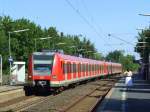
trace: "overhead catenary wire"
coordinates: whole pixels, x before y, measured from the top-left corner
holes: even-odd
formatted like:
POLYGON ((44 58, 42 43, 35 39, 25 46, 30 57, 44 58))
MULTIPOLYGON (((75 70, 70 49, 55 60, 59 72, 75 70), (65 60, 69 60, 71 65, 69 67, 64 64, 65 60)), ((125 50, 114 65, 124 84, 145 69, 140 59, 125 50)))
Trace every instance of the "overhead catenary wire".
MULTIPOLYGON (((102 28, 100 26, 95 20, 93 16, 88 7, 84 1, 85 0, 82 0, 82 2, 83 6, 87 13, 87 14, 91 20, 91 21, 97 28, 99 32, 100 29, 101 33, 101 35, 102 33, 104 37, 107 37, 107 34, 103 32, 102 28)), ((108 42, 107 41, 107 43, 108 43, 108 42)))
POLYGON ((85 18, 78 9, 76 9, 72 3, 68 0, 65 0, 70 7, 81 17, 79 18, 82 18, 85 23, 95 32, 98 36, 99 37, 106 43, 108 44, 107 40, 106 42, 105 40, 101 35, 100 33, 99 35, 99 33, 94 26, 95 25, 93 25, 88 21, 89 20, 85 18))
MULTIPOLYGON (((95 21, 93 16, 90 12, 87 6, 84 1, 85 0, 82 0, 82 2, 83 6, 86 11, 88 15, 91 19, 91 20, 95 25, 95 27, 96 25, 98 29, 100 29, 104 36, 107 37, 107 34, 103 33, 102 29, 95 21)), ((133 45, 134 46, 131 42, 127 42, 127 41, 115 36, 116 37, 112 36, 115 38, 116 38, 126 43, 127 44, 133 45)), ((133 33, 120 33, 121 36, 121 34, 126 35, 131 35, 132 34, 133 36, 133 33)), ((114 44, 103 44, 105 45, 112 46, 114 44)))
POLYGON ((124 42, 127 44, 134 46, 136 46, 134 44, 123 39, 117 36, 111 35, 113 34, 108 34, 109 38, 110 36, 124 42))

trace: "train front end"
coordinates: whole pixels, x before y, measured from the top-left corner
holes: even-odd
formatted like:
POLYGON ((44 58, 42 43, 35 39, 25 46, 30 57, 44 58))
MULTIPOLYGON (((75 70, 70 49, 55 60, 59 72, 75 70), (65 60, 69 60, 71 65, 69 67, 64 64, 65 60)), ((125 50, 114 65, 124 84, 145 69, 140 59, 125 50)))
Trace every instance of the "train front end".
POLYGON ((50 82, 52 73, 53 65, 54 57, 54 53, 46 52, 36 52, 32 54, 29 60, 28 71, 28 80, 30 84, 31 85, 33 85, 31 86, 35 88, 39 87, 46 88, 44 87, 49 88, 50 88, 50 82))

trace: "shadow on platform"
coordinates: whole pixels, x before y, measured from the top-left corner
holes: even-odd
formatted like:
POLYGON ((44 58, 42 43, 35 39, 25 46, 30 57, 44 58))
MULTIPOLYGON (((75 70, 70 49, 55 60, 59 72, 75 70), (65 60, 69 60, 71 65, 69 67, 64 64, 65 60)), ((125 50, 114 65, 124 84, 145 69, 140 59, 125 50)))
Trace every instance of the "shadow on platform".
POLYGON ((122 102, 122 100, 112 99, 106 99, 105 101, 107 102, 107 106, 103 107, 97 109, 96 112, 123 112, 121 111, 130 112, 149 112, 150 108, 150 99, 145 99, 131 98, 127 98, 124 106, 126 107, 123 107, 122 102))

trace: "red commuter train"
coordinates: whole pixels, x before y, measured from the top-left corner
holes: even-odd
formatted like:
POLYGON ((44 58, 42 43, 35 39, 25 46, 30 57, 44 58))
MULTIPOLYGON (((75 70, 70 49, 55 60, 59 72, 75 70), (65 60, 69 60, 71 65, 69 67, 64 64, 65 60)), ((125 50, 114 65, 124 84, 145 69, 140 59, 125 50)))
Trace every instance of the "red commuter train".
POLYGON ((29 57, 28 70, 28 86, 33 87, 43 87, 48 89, 49 90, 53 90, 61 88, 78 83, 84 81, 99 77, 113 74, 117 74, 122 72, 122 65, 118 63, 107 62, 84 58, 72 56, 54 52, 35 52, 29 57))

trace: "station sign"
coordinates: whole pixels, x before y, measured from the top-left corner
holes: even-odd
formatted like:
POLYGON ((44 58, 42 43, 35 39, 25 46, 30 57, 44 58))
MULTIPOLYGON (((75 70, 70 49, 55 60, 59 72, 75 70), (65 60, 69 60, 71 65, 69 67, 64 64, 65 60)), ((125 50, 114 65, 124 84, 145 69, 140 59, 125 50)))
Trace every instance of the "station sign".
POLYGON ((8 59, 9 63, 13 63, 13 59, 11 55, 8 59))

